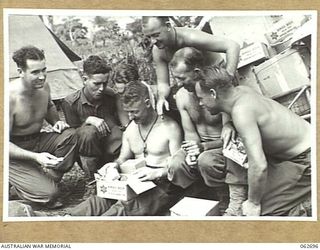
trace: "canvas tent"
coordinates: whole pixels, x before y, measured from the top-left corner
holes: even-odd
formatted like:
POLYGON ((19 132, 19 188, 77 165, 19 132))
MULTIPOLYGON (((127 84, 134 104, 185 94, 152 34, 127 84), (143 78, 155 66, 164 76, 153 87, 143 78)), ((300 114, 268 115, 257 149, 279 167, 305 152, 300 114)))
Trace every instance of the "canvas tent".
POLYGON ((47 69, 47 81, 50 86, 52 99, 55 100, 63 98, 67 95, 81 88, 83 84, 81 77, 76 67, 72 61, 77 61, 82 59, 74 53, 47 28, 42 21, 39 16, 33 15, 9 15, 9 55, 10 59, 9 68, 9 73, 10 81, 18 76, 16 65, 12 59, 13 52, 24 46, 33 45, 44 50, 46 59, 47 69))

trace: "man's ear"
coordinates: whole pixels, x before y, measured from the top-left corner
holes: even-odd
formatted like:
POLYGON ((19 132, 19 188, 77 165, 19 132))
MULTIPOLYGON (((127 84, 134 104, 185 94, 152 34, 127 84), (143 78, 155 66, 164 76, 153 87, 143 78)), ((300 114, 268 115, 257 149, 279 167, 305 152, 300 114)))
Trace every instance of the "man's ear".
POLYGON ((217 98, 217 94, 215 90, 211 88, 210 91, 211 95, 215 100, 217 98))
POLYGON ((86 82, 88 79, 89 78, 88 75, 84 74, 83 73, 82 78, 85 85, 86 83, 86 82))
POLYGON ((167 28, 168 32, 172 27, 172 26, 170 22, 171 21, 167 21, 165 24, 167 28))
POLYGON ((148 99, 144 99, 146 100, 144 101, 147 107, 149 108, 151 106, 151 102, 149 98, 146 98, 148 99))
POLYGON ((18 67, 17 70, 18 73, 21 78, 23 74, 23 72, 22 68, 18 67))

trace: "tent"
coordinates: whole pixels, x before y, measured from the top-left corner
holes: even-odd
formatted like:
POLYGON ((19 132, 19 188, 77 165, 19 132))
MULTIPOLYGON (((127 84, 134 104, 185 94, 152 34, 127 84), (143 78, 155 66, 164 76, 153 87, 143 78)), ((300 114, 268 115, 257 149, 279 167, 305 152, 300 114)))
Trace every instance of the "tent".
POLYGON ((23 46, 32 45, 44 50, 46 59, 47 69, 47 82, 49 83, 51 90, 51 96, 53 100, 64 98, 67 95, 79 89, 83 86, 83 82, 77 68, 73 63, 73 61, 78 61, 82 59, 74 53, 45 26, 39 16, 33 15, 9 15, 9 55, 10 59, 9 68, 9 75, 10 81, 18 77, 17 69, 16 65, 12 59, 12 56, 15 51, 23 46))

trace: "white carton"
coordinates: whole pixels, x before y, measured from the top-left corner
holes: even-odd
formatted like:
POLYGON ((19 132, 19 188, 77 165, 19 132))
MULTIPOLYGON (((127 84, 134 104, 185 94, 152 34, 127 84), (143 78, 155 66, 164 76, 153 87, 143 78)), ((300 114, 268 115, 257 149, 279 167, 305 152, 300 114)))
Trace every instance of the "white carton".
POLYGON ((112 180, 108 179, 108 176, 102 176, 98 174, 95 174, 96 183, 97 191, 97 196, 104 198, 114 199, 127 201, 136 197, 140 194, 157 186, 151 181, 141 181, 136 178, 132 173, 137 169, 146 166, 145 159, 141 158, 139 159, 130 159, 120 165, 120 169, 121 173, 120 174, 121 178, 118 180, 112 180))
POLYGON ((264 43, 260 43, 256 42, 258 43, 253 43, 245 47, 240 50, 239 58, 238 69, 249 64, 256 62, 261 62, 261 61, 269 59, 269 53, 267 47, 264 43))
POLYGON ((190 197, 185 197, 177 203, 172 207, 170 208, 170 212, 171 216, 186 216, 190 217, 192 216, 196 217, 203 216, 219 216, 219 205, 218 207, 219 202, 217 201, 202 199, 190 197))
POLYGON ((136 197, 140 194, 157 186, 151 181, 146 181, 142 182, 130 174, 120 174, 121 177, 120 180, 113 180, 115 181, 109 180, 95 173, 96 184, 97 188, 97 196, 104 198, 120 200, 128 201, 136 197))

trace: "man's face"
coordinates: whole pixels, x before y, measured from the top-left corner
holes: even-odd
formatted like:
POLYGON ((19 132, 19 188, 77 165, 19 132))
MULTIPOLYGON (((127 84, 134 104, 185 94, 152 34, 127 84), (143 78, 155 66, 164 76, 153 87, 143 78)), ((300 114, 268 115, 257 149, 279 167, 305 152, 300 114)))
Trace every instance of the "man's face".
POLYGON ((21 68, 20 75, 26 84, 27 83, 30 88, 35 89, 39 89, 43 88, 46 79, 47 73, 46 69, 47 71, 45 60, 35 60, 27 59, 26 63, 26 67, 23 71, 21 68))
POLYGON ((103 95, 103 93, 107 85, 109 78, 109 74, 107 73, 105 74, 95 74, 87 76, 87 78, 85 81, 85 87, 88 93, 92 99, 97 100, 101 99, 103 95))
POLYGON ((210 113, 210 114, 215 115, 221 112, 218 107, 218 105, 216 99, 210 92, 207 93, 202 90, 199 83, 198 82, 195 86, 196 95, 197 95, 199 101, 199 105, 202 106, 207 109, 210 113))
POLYGON ((186 65, 182 63, 178 63, 176 67, 174 67, 172 71, 173 75, 177 82, 178 86, 179 87, 183 86, 186 90, 190 92, 194 92, 195 90, 195 85, 196 81, 195 76, 195 72, 193 71, 188 71, 186 65))
POLYGON ((129 119, 134 121, 136 124, 140 124, 144 122, 148 116, 149 114, 147 106, 145 102, 141 100, 140 102, 137 102, 129 105, 125 104, 124 107, 124 112, 125 110, 128 114, 129 119))
POLYGON ((162 24, 160 20, 156 18, 150 18, 147 23, 143 25, 143 31, 144 35, 150 38, 152 44, 156 46, 160 49, 162 49, 166 47, 170 44, 170 32, 169 32, 167 27, 163 24, 162 24))

